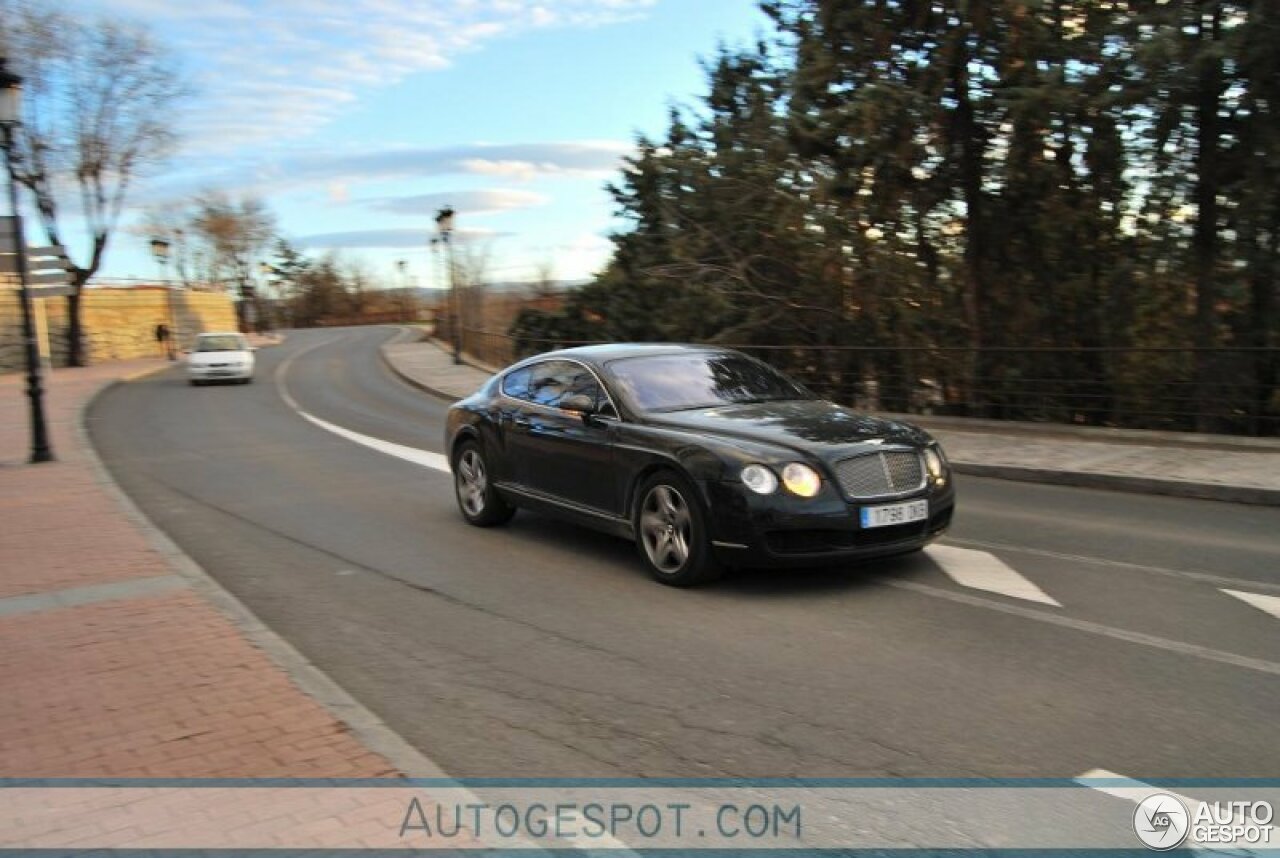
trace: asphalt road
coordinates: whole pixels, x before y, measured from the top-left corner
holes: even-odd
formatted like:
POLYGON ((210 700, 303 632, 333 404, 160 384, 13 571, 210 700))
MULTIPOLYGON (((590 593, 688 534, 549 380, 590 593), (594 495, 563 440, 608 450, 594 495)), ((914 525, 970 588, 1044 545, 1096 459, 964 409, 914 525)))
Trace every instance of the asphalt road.
POLYGON ((478 531, 460 520, 447 475, 357 444, 301 417, 297 410, 360 434, 439 453, 445 405, 397 381, 380 362, 377 349, 393 329, 304 331, 261 353, 255 385, 191 389, 176 370, 108 390, 89 414, 92 439, 115 477, 152 519, 254 612, 418 748, 455 776, 1074 776, 1099 768, 1134 778, 1280 775, 1280 620, 1223 590, 1280 596, 1280 510, 961 477, 957 522, 945 544, 961 559, 992 554, 1060 606, 963 586, 943 569, 944 552, 835 570, 740 574, 700 591, 669 590, 648 580, 630 544, 523 512, 506 528, 478 531))

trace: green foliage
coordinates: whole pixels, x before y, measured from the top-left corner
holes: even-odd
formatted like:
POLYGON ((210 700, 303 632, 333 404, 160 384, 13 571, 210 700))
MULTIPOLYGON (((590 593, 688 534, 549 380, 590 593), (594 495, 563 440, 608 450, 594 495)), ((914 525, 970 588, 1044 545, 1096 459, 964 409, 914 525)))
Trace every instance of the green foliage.
POLYGON ((776 28, 771 41, 743 49, 722 48, 706 66, 707 88, 695 108, 672 111, 665 140, 643 139, 609 191, 630 228, 614 236, 615 256, 595 281, 571 296, 560 314, 525 313, 512 328, 526 351, 566 342, 621 339, 704 340, 752 346, 788 346, 769 355, 824 387, 856 398, 869 380, 884 406, 910 405, 912 383, 928 377, 956 407, 1004 416, 1105 422, 1150 383, 1152 362, 1110 360, 1114 349, 1173 344, 1200 348, 1199 359, 1163 361, 1162 377, 1182 397, 1173 410, 1199 413, 1201 429, 1218 417, 1266 416, 1280 369, 1273 351, 1253 362, 1223 361, 1209 349, 1228 346, 1276 347, 1280 244, 1280 8, 1273 3, 908 0, 772 0, 762 5, 776 28), (1227 373, 1252 378, 1251 400, 1221 408, 1209 403, 1227 373), (1032 415, 1018 397, 1029 382, 1058 388, 1032 415), (833 345, 868 347, 866 351, 823 351, 833 345))

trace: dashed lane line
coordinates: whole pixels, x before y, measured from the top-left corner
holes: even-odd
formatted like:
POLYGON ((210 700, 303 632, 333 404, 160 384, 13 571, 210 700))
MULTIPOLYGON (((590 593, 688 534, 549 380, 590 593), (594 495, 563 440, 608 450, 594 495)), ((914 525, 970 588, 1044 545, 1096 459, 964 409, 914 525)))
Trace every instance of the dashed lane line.
POLYGON ((1221 588, 1221 591, 1261 610, 1276 618, 1280 619, 1280 597, 1229 589, 1221 588))
POLYGON ((1147 573, 1196 581, 1220 587, 1244 587, 1280 594, 1280 584, 1226 576, 1190 570, 1169 568, 1099 557, 1021 546, 1002 542, 953 537, 948 537, 947 544, 991 551, 1002 551, 1071 562, 1147 573))
MULTIPOLYGON (((1280 676, 1279 663, 1069 617, 1043 610, 998 601, 962 592, 955 592, 917 582, 893 578, 880 578, 883 585, 974 607, 981 608, 1199 659, 1280 676)), ((930 546, 927 554, 951 579, 964 586, 1057 607, 1061 604, 987 552, 946 546, 930 546)), ((378 451, 434 470, 447 472, 449 468, 446 456, 367 436, 320 419, 304 411, 289 392, 286 379, 288 370, 296 359, 336 340, 330 339, 309 346, 291 355, 276 368, 275 383, 283 399, 296 412, 314 425, 346 439, 378 451)))
POLYGON ((282 398, 291 409, 316 426, 353 442, 406 461, 438 471, 449 472, 448 458, 443 455, 366 435, 329 422, 315 416, 304 410, 292 395, 287 384, 287 375, 294 362, 300 357, 314 350, 335 342, 340 338, 329 338, 313 344, 292 354, 278 365, 274 375, 275 384, 282 398))
POLYGON ((934 545, 926 549, 927 556, 949 577, 960 586, 1062 608, 1061 603, 1044 592, 1040 587, 993 555, 988 552, 943 545, 934 545))

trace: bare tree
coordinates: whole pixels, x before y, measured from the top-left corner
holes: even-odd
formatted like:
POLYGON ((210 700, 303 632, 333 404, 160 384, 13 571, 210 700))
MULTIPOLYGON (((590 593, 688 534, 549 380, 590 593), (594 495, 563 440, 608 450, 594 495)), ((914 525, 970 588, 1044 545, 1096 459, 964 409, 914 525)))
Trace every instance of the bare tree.
POLYGON ((105 18, 89 22, 46 6, 34 7, 18 0, 0 0, 0 50, 26 81, 23 124, 17 138, 17 180, 33 193, 42 227, 50 243, 66 245, 61 225, 67 213, 66 197, 79 195, 79 211, 90 240, 82 256, 73 253, 73 292, 69 299, 69 363, 84 366, 81 305, 84 284, 99 270, 132 185, 141 173, 168 155, 176 142, 171 123, 174 108, 189 92, 178 75, 173 60, 144 27, 105 18))
POLYGON ((223 192, 210 191, 203 194, 196 200, 190 222, 190 233, 205 248, 211 282, 235 286, 238 292, 241 324, 248 330, 256 319, 253 280, 266 248, 276 235, 275 217, 259 197, 246 196, 235 202, 223 192))
POLYGON ((547 299, 557 292, 555 272, 555 263, 549 258, 545 258, 534 265, 534 278, 530 290, 530 296, 535 299, 547 299))

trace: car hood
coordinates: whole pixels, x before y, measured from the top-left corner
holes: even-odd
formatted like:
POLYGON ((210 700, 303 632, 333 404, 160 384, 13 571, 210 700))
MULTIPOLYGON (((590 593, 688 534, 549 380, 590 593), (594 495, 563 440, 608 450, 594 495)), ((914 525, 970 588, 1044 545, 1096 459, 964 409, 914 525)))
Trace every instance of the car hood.
POLYGON ((196 366, 205 366, 217 363, 225 363, 238 364, 250 361, 252 357, 252 352, 242 350, 229 351, 193 352, 188 356, 189 364, 196 366))
POLYGON ((827 401, 813 400, 798 400, 726 406, 650 415, 650 422, 655 425, 785 447, 832 459, 869 451, 885 444, 903 444, 919 448, 932 440, 927 433, 912 425, 869 416, 827 401))

